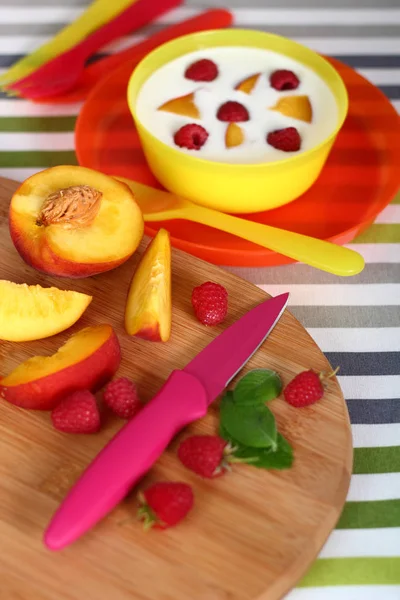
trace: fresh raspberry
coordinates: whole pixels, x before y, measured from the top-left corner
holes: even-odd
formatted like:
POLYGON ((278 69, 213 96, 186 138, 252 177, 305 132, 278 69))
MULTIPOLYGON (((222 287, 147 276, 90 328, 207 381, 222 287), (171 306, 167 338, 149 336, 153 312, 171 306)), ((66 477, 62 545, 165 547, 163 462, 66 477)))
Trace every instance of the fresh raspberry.
POLYGON ((199 150, 206 142, 209 135, 205 128, 197 124, 192 123, 186 125, 182 127, 175 133, 174 137, 174 141, 176 145, 180 147, 184 147, 188 149, 199 150))
POLYGON ((219 73, 217 65, 211 60, 207 59, 201 59, 192 64, 186 69, 185 74, 185 78, 195 81, 204 81, 208 82, 216 79, 219 73))
POLYGON ((284 390, 284 397, 286 401, 294 407, 299 408, 314 404, 316 402, 321 399, 324 393, 324 381, 335 375, 338 370, 338 368, 326 376, 322 373, 317 373, 312 370, 304 371, 295 376, 293 380, 288 384, 284 390))
POLYGON ((299 80, 295 73, 289 70, 277 70, 272 73, 270 77, 270 85, 275 89, 279 91, 292 90, 297 89, 300 84, 299 80))
POLYGON ((141 506, 138 513, 139 518, 144 519, 144 523, 145 529, 155 526, 158 528, 164 529, 175 525, 181 521, 193 507, 194 501, 194 497, 192 489, 189 485, 179 482, 159 482, 152 485, 139 495, 139 499, 141 506))
POLYGON ((122 377, 109 382, 104 391, 104 401, 111 410, 121 418, 126 419, 130 419, 137 414, 142 407, 135 384, 126 378, 122 377))
POLYGON ((100 416, 94 395, 89 390, 78 390, 65 398, 51 411, 51 419, 54 427, 59 430, 68 433, 96 433, 100 428, 100 416))
POLYGON ((220 323, 226 318, 228 307, 228 294, 225 288, 219 284, 211 282, 206 282, 201 285, 194 288, 192 294, 192 303, 196 316, 200 322, 206 325, 215 325, 220 323))
POLYGON ((225 440, 217 436, 207 435, 195 435, 188 438, 181 443, 178 449, 178 457, 184 466, 204 478, 213 478, 222 475, 229 467, 229 445, 225 440))
POLYGON ((241 122, 250 120, 249 113, 245 106, 240 103, 236 101, 227 101, 226 103, 222 104, 219 108, 217 112, 217 117, 220 121, 227 122, 241 122))
POLYGON ((267 143, 279 150, 286 152, 291 152, 298 151, 301 146, 301 139, 300 135, 298 131, 295 127, 290 127, 278 130, 268 133, 267 138, 267 143))

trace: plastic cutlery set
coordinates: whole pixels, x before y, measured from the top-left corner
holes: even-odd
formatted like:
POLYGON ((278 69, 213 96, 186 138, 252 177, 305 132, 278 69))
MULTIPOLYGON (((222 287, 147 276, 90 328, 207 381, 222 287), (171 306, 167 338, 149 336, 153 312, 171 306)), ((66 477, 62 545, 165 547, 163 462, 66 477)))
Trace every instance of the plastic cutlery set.
POLYGON ((26 77, 8 86, 12 90, 18 92, 31 99, 61 94, 70 89, 76 84, 84 69, 86 60, 101 48, 114 40, 146 25, 164 13, 180 5, 183 0, 142 0, 138 0, 126 9, 122 13, 92 33, 68 51, 56 57, 26 77))

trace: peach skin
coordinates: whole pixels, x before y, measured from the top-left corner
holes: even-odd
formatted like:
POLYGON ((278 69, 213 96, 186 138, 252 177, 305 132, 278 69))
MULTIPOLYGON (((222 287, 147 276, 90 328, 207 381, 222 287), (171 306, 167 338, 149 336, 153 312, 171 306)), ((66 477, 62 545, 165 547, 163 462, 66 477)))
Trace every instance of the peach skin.
POLYGON ((103 386, 116 372, 120 364, 121 354, 118 338, 110 325, 104 324, 83 329, 69 338, 67 342, 54 354, 50 356, 34 356, 18 366, 10 373, 0 380, 0 398, 22 408, 42 410, 50 410, 56 406, 62 398, 79 389, 88 389, 95 391, 103 386))
POLYGON ((9 214, 9 225, 11 237, 18 252, 29 265, 47 274, 76 278, 89 276, 113 269, 127 260, 135 251, 141 240, 144 228, 143 217, 131 191, 126 185, 102 173, 79 166, 57 166, 35 174, 22 183, 11 199, 9 214))
POLYGON ((171 299, 171 249, 169 233, 164 229, 160 229, 147 248, 141 259, 133 276, 128 295, 125 312, 125 327, 128 334, 152 341, 166 341, 170 338, 172 316, 171 299))

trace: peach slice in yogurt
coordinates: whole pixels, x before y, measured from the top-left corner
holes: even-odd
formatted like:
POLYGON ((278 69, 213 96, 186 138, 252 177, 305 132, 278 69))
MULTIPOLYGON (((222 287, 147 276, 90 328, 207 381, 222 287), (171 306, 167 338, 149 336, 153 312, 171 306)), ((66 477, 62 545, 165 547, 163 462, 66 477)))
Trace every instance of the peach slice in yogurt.
POLYGON ((257 73, 248 77, 247 77, 238 83, 235 87, 236 90, 241 91, 245 93, 250 94, 253 90, 257 83, 261 75, 261 73, 257 73))
POLYGON ((227 148, 230 148, 240 146, 244 142, 245 136, 243 131, 241 127, 235 123, 230 123, 227 127, 225 135, 225 144, 227 148))
POLYGON ((294 96, 287 96, 280 98, 276 104, 269 109, 271 110, 279 112, 285 116, 304 121, 310 123, 312 120, 312 107, 308 96, 304 95, 298 95, 294 96))
POLYGON ((201 118, 200 117, 200 112, 197 107, 194 101, 194 93, 189 93, 189 94, 172 99, 159 106, 158 110, 164 111, 172 113, 197 119, 201 118))

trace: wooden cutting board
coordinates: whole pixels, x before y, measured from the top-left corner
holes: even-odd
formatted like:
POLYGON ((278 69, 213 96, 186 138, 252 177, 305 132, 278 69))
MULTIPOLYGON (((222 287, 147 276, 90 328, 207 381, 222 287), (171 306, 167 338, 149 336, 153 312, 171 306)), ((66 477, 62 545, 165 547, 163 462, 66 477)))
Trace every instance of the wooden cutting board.
MULTIPOLYGON (((270 403, 280 430, 295 448, 294 468, 283 472, 259 470, 247 465, 236 466, 232 473, 213 481, 204 481, 184 469, 176 458, 176 439, 144 480, 143 485, 157 479, 182 480, 194 485, 195 507, 186 520, 173 530, 144 532, 136 517, 136 491, 88 534, 60 553, 51 553, 42 544, 42 534, 56 508, 81 471, 123 424, 118 418, 104 412, 104 427, 97 435, 72 436, 52 429, 48 413, 21 410, 4 402, 0 403, 0 536, 2 548, 0 559, 0 598, 8 600, 278 600, 293 587, 310 566, 339 517, 349 485, 352 462, 351 434, 346 406, 336 379, 332 381, 323 400, 310 408, 294 409, 279 399, 270 403)), ((9 237, 7 221, 8 203, 17 183, 0 179, 0 278, 81 291, 94 295, 92 304, 77 324, 69 330, 51 338, 29 343, 0 342, 0 374, 5 374, 32 355, 53 353, 72 333, 89 324, 111 323, 120 338, 123 359, 119 373, 136 380, 142 399, 149 401, 174 368, 184 367, 223 327, 205 328, 192 315, 190 297, 193 286, 214 279, 228 288, 230 304, 227 326, 267 296, 258 288, 222 270, 179 251, 173 251, 173 326, 171 339, 167 344, 147 342, 128 337, 123 328, 123 313, 127 289, 139 254, 115 271, 84 280, 70 280, 47 277, 26 266, 15 250, 9 237)), ((303 368, 330 369, 326 358, 296 319, 286 310, 277 326, 246 368, 271 368, 278 371, 285 383, 303 368)), ((219 412, 215 404, 205 419, 189 428, 196 432, 216 432, 219 412)))

